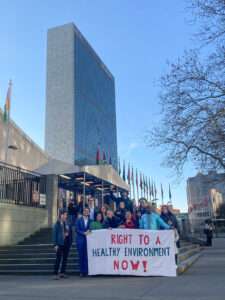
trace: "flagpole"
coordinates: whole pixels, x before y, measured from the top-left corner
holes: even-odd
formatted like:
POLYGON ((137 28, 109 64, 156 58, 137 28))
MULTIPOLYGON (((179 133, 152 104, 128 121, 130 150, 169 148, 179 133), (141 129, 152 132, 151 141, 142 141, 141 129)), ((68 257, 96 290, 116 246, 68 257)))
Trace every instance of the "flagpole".
POLYGON ((139 200, 139 189, 137 185, 137 203, 139 200))
POLYGON ((139 186, 138 177, 138 172, 136 167, 136 182, 137 196, 137 204, 139 200, 139 189, 138 184, 139 186))
POLYGON ((11 94, 12 81, 10 79, 9 83, 9 87, 8 88, 6 101, 5 105, 5 113, 7 118, 6 120, 7 124, 6 131, 5 150, 5 163, 8 163, 8 149, 9 143, 10 127, 10 116, 11 94), (6 110, 8 110, 8 115, 7 117, 7 112, 6 110), (8 108, 6 107, 7 105, 8 107, 8 108))
POLYGON ((172 204, 172 200, 171 202, 172 197, 170 185, 169 183, 169 198, 170 204, 172 204))
POLYGON ((135 203, 136 205, 136 196, 135 191, 134 182, 132 182, 133 194, 135 203))
POLYGON ((8 153, 9 139, 9 121, 7 121, 6 135, 5 150, 5 163, 9 162, 8 161, 8 153))
POLYGON ((161 185, 161 204, 164 205, 164 195, 162 183, 161 185))

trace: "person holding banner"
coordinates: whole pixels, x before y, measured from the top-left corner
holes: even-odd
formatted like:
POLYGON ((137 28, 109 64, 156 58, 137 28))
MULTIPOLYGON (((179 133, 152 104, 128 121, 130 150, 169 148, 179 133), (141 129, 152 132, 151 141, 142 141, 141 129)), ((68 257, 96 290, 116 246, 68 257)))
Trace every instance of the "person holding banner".
MULTIPOLYGON (((179 234, 180 232, 178 222, 176 216, 172 213, 167 205, 163 205, 161 211, 162 209, 160 217, 164 220, 164 222, 171 226, 173 229, 177 231, 176 237, 177 235, 179 238, 179 234)), ((180 239, 178 238, 176 243, 176 247, 179 248, 180 248, 180 239)))
POLYGON ((84 208, 82 217, 79 218, 76 223, 76 238, 77 248, 79 256, 80 266, 80 276, 83 277, 88 275, 88 265, 87 246, 87 235, 91 233, 90 228, 90 221, 89 216, 90 212, 88 207, 84 208))
POLYGON ((153 212, 150 205, 146 207, 146 212, 142 216, 139 223, 139 228, 142 229, 158 230, 163 229, 171 229, 171 227, 166 223, 163 220, 157 213, 153 212))
POLYGON ((54 279, 66 278, 65 271, 66 273, 67 260, 72 242, 72 231, 71 227, 67 221, 67 211, 63 210, 59 210, 59 217, 54 226, 53 231, 53 242, 56 253, 56 258, 54 268, 54 279), (59 268, 60 270, 60 276, 59 273, 59 268))

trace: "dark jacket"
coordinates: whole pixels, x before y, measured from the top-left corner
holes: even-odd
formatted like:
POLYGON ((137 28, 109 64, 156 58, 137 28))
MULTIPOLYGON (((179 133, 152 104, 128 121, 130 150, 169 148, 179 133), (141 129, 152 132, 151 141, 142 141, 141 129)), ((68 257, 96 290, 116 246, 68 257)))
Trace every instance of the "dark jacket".
POLYGON ((69 203, 68 208, 68 215, 72 215, 76 217, 77 217, 78 211, 78 209, 76 205, 72 203, 69 203))
POLYGON ((121 197, 122 198, 117 198, 117 206, 119 209, 119 204, 120 202, 124 202, 125 204, 125 206, 126 210, 131 211, 129 212, 133 213, 133 203, 129 198, 125 198, 121 197))
POLYGON ((138 212, 140 212, 141 216, 145 214, 146 212, 146 208, 141 206, 138 207, 138 212))
POLYGON ((179 228, 177 219, 175 215, 170 212, 166 213, 168 214, 163 214, 162 212, 160 217, 164 220, 164 222, 168 224, 171 223, 170 225, 175 228, 176 228, 179 233, 179 228))
POLYGON ((120 219, 121 223, 124 223, 125 221, 126 209, 119 209, 115 212, 115 216, 120 219))
POLYGON ((72 244, 72 229, 70 225, 64 221, 62 225, 60 221, 58 219, 53 228, 53 244, 56 246, 62 246, 66 245, 70 247, 72 244))
POLYGON ((116 228, 122 224, 122 223, 119 218, 118 218, 114 216, 111 219, 107 217, 106 218, 104 221, 103 226, 103 228, 116 228))
POLYGON ((86 239, 85 232, 89 230, 90 230, 90 223, 91 223, 90 219, 88 219, 87 226, 85 226, 84 218, 82 217, 81 217, 77 219, 76 226, 76 239, 78 243, 81 242, 85 241, 86 239))
POLYGON ((111 193, 104 196, 104 204, 109 205, 107 206, 113 207, 114 201, 117 205, 117 198, 113 195, 115 194, 111 193))

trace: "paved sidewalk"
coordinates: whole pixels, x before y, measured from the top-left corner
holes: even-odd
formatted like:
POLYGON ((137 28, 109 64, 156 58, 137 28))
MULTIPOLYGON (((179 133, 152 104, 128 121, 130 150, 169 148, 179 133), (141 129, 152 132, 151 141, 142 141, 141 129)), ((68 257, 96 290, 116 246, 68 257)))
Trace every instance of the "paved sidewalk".
POLYGON ((98 277, 82 279, 74 277, 65 280, 55 281, 48 277, 34 276, 29 276, 25 277, 15 276, 0 277, 0 300, 16 300, 41 299, 45 300, 49 299, 72 300, 91 300, 137 300, 141 299, 146 300, 225 300, 225 239, 219 239, 214 241, 214 247, 204 250, 200 259, 184 274, 176 278, 155 278, 115 277, 98 277))

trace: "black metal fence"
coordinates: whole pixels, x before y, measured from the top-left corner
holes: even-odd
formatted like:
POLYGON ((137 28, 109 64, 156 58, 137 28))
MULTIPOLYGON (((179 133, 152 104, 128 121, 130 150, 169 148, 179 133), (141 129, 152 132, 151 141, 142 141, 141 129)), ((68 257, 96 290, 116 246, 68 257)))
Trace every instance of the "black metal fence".
POLYGON ((27 170, 0 162, 0 203, 9 203, 19 205, 29 206, 36 207, 46 207, 45 199, 46 189, 46 184, 45 179, 38 174, 27 170))

